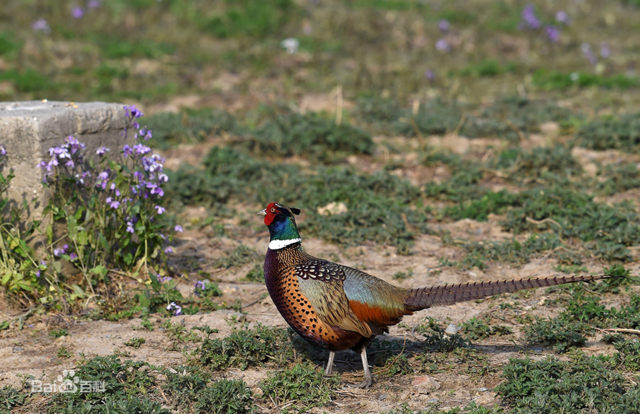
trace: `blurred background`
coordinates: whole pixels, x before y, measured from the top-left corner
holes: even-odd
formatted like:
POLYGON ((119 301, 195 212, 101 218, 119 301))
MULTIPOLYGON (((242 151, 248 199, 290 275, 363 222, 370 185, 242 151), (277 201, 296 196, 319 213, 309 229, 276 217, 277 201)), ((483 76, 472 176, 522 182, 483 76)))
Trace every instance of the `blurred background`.
POLYGON ((96 100, 137 103, 150 113, 172 111, 180 107, 218 107, 234 112, 250 111, 262 103, 280 100, 291 101, 315 110, 327 109, 328 104, 314 94, 335 94, 339 86, 347 109, 350 102, 365 97, 393 98, 403 107, 410 107, 413 101, 440 97, 476 106, 506 96, 556 98, 563 105, 591 111, 614 111, 635 109, 640 101, 637 62, 640 56, 640 0, 493 1, 379 0, 4 0, 0 13, 0 100, 36 99, 89 101, 96 100))

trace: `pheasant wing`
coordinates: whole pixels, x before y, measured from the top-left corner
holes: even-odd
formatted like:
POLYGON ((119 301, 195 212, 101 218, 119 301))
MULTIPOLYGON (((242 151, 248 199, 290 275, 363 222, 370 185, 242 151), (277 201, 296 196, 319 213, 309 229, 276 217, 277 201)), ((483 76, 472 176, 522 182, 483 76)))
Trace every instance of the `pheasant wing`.
POLYGON ((351 308, 343 286, 346 275, 339 265, 319 259, 312 259, 295 266, 295 271, 302 294, 306 296, 320 319, 330 325, 344 330, 357 332, 365 337, 370 337, 372 333, 368 325, 359 320, 351 308))

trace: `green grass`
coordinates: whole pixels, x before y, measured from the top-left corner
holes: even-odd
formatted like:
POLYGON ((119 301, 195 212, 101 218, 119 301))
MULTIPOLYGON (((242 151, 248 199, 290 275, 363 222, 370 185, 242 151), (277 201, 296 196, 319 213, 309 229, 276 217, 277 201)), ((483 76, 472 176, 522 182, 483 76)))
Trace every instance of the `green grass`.
POLYGON ((294 412, 305 412, 314 407, 323 406, 331 400, 332 390, 335 390, 340 384, 339 376, 335 375, 331 377, 324 377, 323 371, 312 364, 308 363, 294 365, 292 368, 273 372, 264 380, 260 382, 259 387, 263 390, 264 394, 263 398, 267 400, 272 399, 279 407, 289 402, 295 403, 291 410, 294 412))
POLYGON ((188 204, 202 204, 211 206, 231 204, 235 200, 243 200, 266 205, 274 200, 304 209, 312 217, 299 227, 304 234, 319 237, 331 242, 346 245, 355 245, 367 240, 399 246, 401 253, 408 254, 415 235, 426 230, 426 214, 411 210, 410 205, 420 201, 420 190, 409 183, 387 173, 378 173, 371 175, 357 173, 352 168, 339 167, 329 168, 319 167, 317 174, 306 173, 299 165, 274 163, 257 159, 233 149, 214 147, 204 161, 204 170, 188 167, 171 174, 167 192, 170 198, 188 204), (324 216, 317 213, 317 209, 330 203, 341 201, 346 204, 348 211, 344 214, 324 216))
POLYGON ((596 74, 577 71, 569 73, 554 71, 541 70, 536 71, 533 75, 533 84, 544 90, 561 90, 576 87, 598 87, 627 89, 632 88, 636 88, 640 86, 640 78, 633 76, 628 76, 620 74, 609 76, 604 76, 596 74))
POLYGON ((214 370, 219 370, 231 367, 237 367, 244 370, 250 367, 261 366, 267 362, 283 363, 293 358, 293 349, 286 330, 279 328, 274 328, 261 325, 257 325, 254 329, 240 329, 224 339, 206 339, 193 353, 192 357, 195 362, 214 370))
POLYGON ((23 406, 28 400, 28 394, 20 392, 20 390, 10 386, 5 386, 0 389, 0 413, 5 414, 11 413, 12 409, 23 406))
POLYGON ((582 126, 578 131, 575 138, 576 143, 583 147, 599 151, 612 149, 633 152, 637 152, 640 148, 640 119, 638 114, 630 113, 617 117, 608 117, 595 120, 582 126))
POLYGON ((588 357, 576 352, 569 361, 561 361, 552 357, 539 361, 513 359, 503 368, 505 381, 496 388, 498 395, 504 400, 508 407, 516 412, 529 413, 578 413, 592 410, 611 412, 631 413, 640 409, 640 389, 631 383, 625 375, 617 370, 610 357, 602 356, 588 357))

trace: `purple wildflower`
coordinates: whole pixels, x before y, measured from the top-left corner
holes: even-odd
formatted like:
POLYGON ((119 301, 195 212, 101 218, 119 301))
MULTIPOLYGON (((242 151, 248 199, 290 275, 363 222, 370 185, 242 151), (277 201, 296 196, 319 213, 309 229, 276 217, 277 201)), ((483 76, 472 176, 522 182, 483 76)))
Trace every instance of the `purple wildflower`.
POLYGON ((74 261, 78 259, 78 257, 76 253, 71 253, 70 256, 70 261, 74 261))
POLYGON ((167 210, 163 207, 159 206, 155 206, 155 210, 156 209, 158 214, 162 214, 167 210))
POLYGON ((134 233, 134 229, 133 224, 131 221, 127 221, 127 226, 126 231, 133 234, 134 233))
POLYGON ((6 154, 6 150, 4 146, 2 145, 0 145, 0 155, 5 156, 6 154))
POLYGON ((206 281, 196 281, 195 286, 196 289, 200 288, 200 289, 204 291, 206 288, 206 281))
POLYGON ((124 145, 123 149, 123 153, 125 158, 129 156, 129 155, 133 155, 133 152, 132 148, 128 145, 124 145))
POLYGON ((436 43, 435 45, 437 50, 445 52, 447 52, 450 50, 450 46, 448 42, 444 39, 439 39, 436 43))
POLYGON ((58 248, 54 249, 54 256, 58 257, 59 256, 66 253, 67 248, 68 250, 68 245, 65 244, 62 248, 58 248))
POLYGON ((166 309, 170 311, 173 311, 175 317, 180 315, 182 311, 181 307, 176 304, 174 303, 176 302, 171 302, 167 307, 166 309))
POLYGON ((147 140, 151 138, 152 138, 152 132, 151 130, 147 130, 145 125, 145 128, 141 129, 136 135, 138 136, 136 137, 141 137, 145 139, 143 140, 147 140))
POLYGON ((534 8, 532 4, 527 4, 523 10, 521 15, 526 25, 531 29, 536 29, 540 28, 541 24, 537 17, 535 15, 534 8))
POLYGON ((560 30, 556 27, 552 25, 547 25, 545 29, 547 35, 549 39, 550 40, 555 43, 559 40, 560 36, 560 30))
POLYGON ((81 7, 74 7, 71 13, 73 18, 78 19, 82 18, 83 17, 85 12, 84 11, 81 7))
POLYGON ((440 20, 438 25, 441 32, 445 33, 448 32, 448 31, 450 27, 450 23, 445 19, 441 19, 443 20, 440 20))
POLYGON ((603 42, 601 43, 600 56, 605 59, 606 59, 610 57, 610 50, 609 46, 607 42, 603 42))
POLYGON ((144 117, 143 113, 139 110, 135 108, 135 104, 130 106, 124 106, 125 113, 126 117, 139 118, 144 117))
POLYGON ((38 19, 32 23, 32 29, 35 31, 40 31, 46 34, 50 34, 51 33, 51 29, 48 23, 45 19, 38 19))
POLYGON ((146 187, 152 191, 149 192, 153 195, 157 195, 159 197, 163 197, 164 193, 164 192, 160 186, 158 186, 155 184, 147 182, 146 187))
POLYGON ((138 154, 142 155, 146 154, 152 150, 148 147, 144 145, 140 144, 136 144, 133 148, 138 154))
POLYGON ((115 209, 119 207, 121 203, 119 201, 115 201, 115 200, 111 202, 110 205, 111 208, 115 209))
POLYGON ((80 149, 85 149, 85 144, 81 142, 72 136, 68 136, 66 140, 66 146, 68 146, 72 154, 74 154, 80 149))
POLYGON ((110 151, 109 148, 102 146, 104 147, 100 147, 96 150, 96 154, 102 156, 105 154, 105 153, 110 151))
POLYGON ((39 278, 41 275, 41 271, 39 270, 37 270, 35 274, 37 275, 35 276, 39 278))
POLYGON ((428 80, 433 81, 435 80, 435 72, 434 74, 433 70, 430 69, 425 71, 425 76, 428 80))
POLYGON ((570 21, 568 14, 564 11, 562 10, 557 12, 555 17, 556 21, 562 24, 567 25, 571 22, 570 21))
POLYGON ((165 254, 169 254, 174 253, 174 251, 172 247, 170 246, 168 247, 164 250, 165 254))
POLYGON ((582 51, 584 55, 589 61, 592 65, 596 65, 598 60, 597 58, 593 52, 589 43, 582 43, 581 48, 582 51))
POLYGON ((178 225, 176 225, 174 229, 177 232, 181 232, 179 233, 183 232, 183 230, 182 226, 178 225))
POLYGON ((101 3, 99 0, 89 0, 87 3, 87 8, 90 9, 96 9, 100 7, 101 3))

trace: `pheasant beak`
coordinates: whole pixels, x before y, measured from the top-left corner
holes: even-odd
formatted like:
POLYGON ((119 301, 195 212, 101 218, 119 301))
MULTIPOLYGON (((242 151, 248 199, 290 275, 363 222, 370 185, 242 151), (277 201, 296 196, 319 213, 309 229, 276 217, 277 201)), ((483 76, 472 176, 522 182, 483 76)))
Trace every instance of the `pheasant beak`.
POLYGON ((257 213, 257 215, 262 216, 266 216, 267 212, 266 214, 266 208, 257 213))

